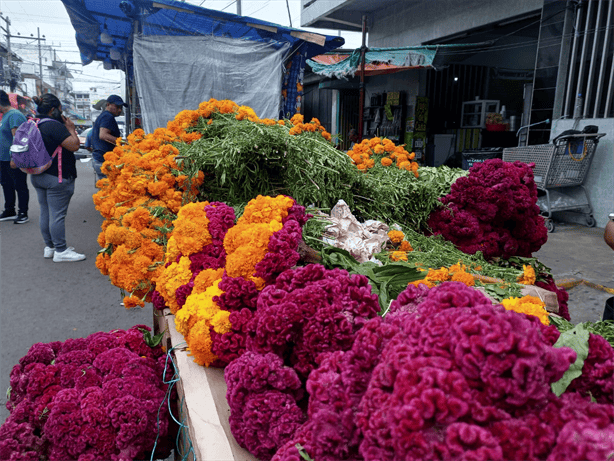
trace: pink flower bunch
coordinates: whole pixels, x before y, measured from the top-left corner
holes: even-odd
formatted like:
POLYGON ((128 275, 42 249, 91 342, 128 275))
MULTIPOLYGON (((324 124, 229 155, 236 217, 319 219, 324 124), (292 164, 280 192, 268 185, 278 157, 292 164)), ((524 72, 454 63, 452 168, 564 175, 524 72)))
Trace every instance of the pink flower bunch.
POLYGON ((165 358, 161 347, 152 348, 144 342, 142 329, 149 330, 148 326, 138 325, 128 330, 117 330, 107 333, 101 332, 82 338, 46 344, 36 343, 11 371, 11 391, 7 406, 11 414, 0 428, 0 460, 31 459, 65 460, 70 459, 137 459, 150 455, 157 437, 156 455, 167 457, 173 444, 169 436, 169 420, 167 406, 162 404, 166 396, 167 386, 162 379, 165 358))
POLYGON ((397 299, 384 320, 372 319, 359 331, 351 349, 325 354, 319 367, 310 374, 307 384, 309 395, 308 420, 274 456, 273 461, 301 461, 297 443, 314 459, 327 461, 352 460, 432 460, 461 459, 484 460, 590 460, 605 459, 614 447, 614 406, 595 403, 575 392, 556 398, 549 385, 558 380, 575 359, 575 352, 566 348, 552 348, 557 336, 536 319, 492 305, 482 294, 460 283, 446 282, 427 291, 420 287, 410 286, 397 299))
POLYGON ((500 159, 491 159, 475 165, 469 171, 469 175, 458 179, 451 185, 451 192, 440 200, 444 206, 432 212, 427 223, 433 234, 440 234, 468 255, 481 251, 485 258, 521 256, 529 257, 547 241, 547 232, 537 204, 537 191, 531 166, 521 162, 504 162, 500 159))
POLYGON ((259 353, 272 352, 285 359, 286 364, 293 367, 302 379, 306 379, 309 374, 317 365, 317 356, 323 352, 349 349, 352 345, 356 333, 368 319, 375 317, 379 310, 377 295, 373 294, 367 278, 361 275, 349 275, 346 270, 338 269, 328 270, 323 265, 312 264, 283 272, 276 280, 275 284, 265 287, 259 296, 255 315, 249 326, 249 335, 247 339, 247 349, 259 353))
POLYGON ((225 378, 227 385, 227 398, 231 412, 229 420, 231 430, 238 443, 259 459, 263 460, 270 459, 280 445, 284 444, 304 421, 305 417, 298 404, 304 394, 302 382, 292 368, 283 365, 283 360, 274 354, 261 354, 247 352, 229 364, 225 371, 225 378))
MULTIPOLYGON (((257 300, 257 308, 254 314, 247 308, 231 312, 231 321, 235 329, 233 315, 242 318, 247 330, 246 352, 226 367, 226 379, 229 387, 227 396, 231 409, 231 429, 239 443, 260 459, 268 459, 290 438, 305 419, 302 409, 300 421, 292 432, 284 430, 282 438, 277 435, 280 426, 279 417, 275 412, 261 411, 252 417, 253 413, 245 410, 243 399, 250 397, 252 402, 261 404, 265 397, 268 404, 283 405, 294 415, 296 410, 287 397, 282 398, 267 394, 261 395, 264 389, 257 383, 264 367, 263 363, 274 364, 292 372, 299 384, 297 391, 304 392, 304 382, 311 371, 316 369, 320 358, 326 353, 351 349, 356 335, 369 319, 376 318, 379 310, 377 296, 372 293, 366 277, 359 275, 350 275, 342 269, 329 270, 320 265, 309 265, 285 271, 276 279, 275 284, 264 287, 257 300), (238 396, 233 383, 238 380, 250 383, 250 388, 238 396), (258 442, 255 446, 245 434, 259 432, 258 442)), ((300 401, 301 396, 296 396, 296 408, 304 408, 300 401)), ((282 379, 280 371, 267 381, 282 379)))

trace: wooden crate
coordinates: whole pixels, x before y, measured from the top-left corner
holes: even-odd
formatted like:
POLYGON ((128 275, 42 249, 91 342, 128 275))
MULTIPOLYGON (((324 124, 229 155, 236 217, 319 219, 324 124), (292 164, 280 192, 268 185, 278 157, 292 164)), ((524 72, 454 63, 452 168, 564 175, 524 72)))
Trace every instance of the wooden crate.
POLYGON ((256 461, 255 457, 238 445, 230 430, 228 418, 230 411, 226 398, 226 386, 223 370, 218 368, 198 366, 188 354, 184 337, 175 330, 174 316, 167 308, 161 313, 154 309, 154 330, 156 334, 164 332, 163 345, 166 351, 170 351, 180 380, 175 384, 177 391, 177 414, 173 414, 185 427, 181 428, 178 444, 175 454, 175 460, 202 461, 212 460, 237 461, 256 461))

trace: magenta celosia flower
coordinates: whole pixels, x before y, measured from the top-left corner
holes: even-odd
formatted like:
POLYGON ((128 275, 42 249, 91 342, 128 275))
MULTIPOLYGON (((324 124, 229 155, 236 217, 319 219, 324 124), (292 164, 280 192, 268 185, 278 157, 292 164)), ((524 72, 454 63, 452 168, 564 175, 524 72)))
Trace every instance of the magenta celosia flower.
POLYGON ((305 415, 296 403, 302 399, 304 392, 300 379, 292 368, 284 366, 281 358, 272 353, 260 354, 247 352, 228 365, 225 371, 225 378, 227 385, 227 398, 231 412, 229 420, 232 433, 238 443, 260 459, 270 459, 277 449, 288 440, 305 419, 305 415))
POLYGON ((372 293, 367 278, 361 275, 350 275, 342 269, 327 270, 323 266, 314 264, 286 271, 279 276, 274 284, 264 288, 258 299, 257 311, 249 327, 250 331, 247 342, 247 349, 261 353, 273 352, 281 357, 286 358, 286 363, 292 366, 304 380, 315 367, 318 355, 323 352, 349 349, 353 342, 355 334, 368 319, 376 316, 379 310, 379 306, 376 295, 372 293))
POLYGON ((62 343, 51 343, 48 348, 38 343, 13 369, 11 376, 11 393, 7 408, 12 412, 0 429, 0 459, 14 460, 33 459, 65 460, 70 459, 91 460, 106 459, 142 459, 150 453, 159 434, 157 454, 164 459, 170 451, 168 408, 164 403, 167 387, 162 378, 164 367, 164 354, 159 346, 153 349, 145 344, 142 329, 151 330, 146 325, 138 325, 128 330, 117 330, 107 333, 97 333, 85 338, 72 339, 62 343))
POLYGON ((302 459, 295 446, 298 442, 312 458, 325 461, 356 460, 386 460, 463 459, 486 460, 535 459, 600 459, 609 447, 607 440, 613 436, 614 406, 594 403, 576 393, 565 393, 559 399, 550 391, 550 384, 559 378, 575 358, 575 353, 567 348, 555 349, 556 333, 532 317, 495 307, 477 291, 458 283, 447 282, 428 291, 411 286, 398 297, 385 320, 373 318, 358 332, 352 349, 325 354, 320 365, 310 375, 306 385, 309 395, 308 420, 274 456, 273 461, 298 461, 302 459), (560 435, 565 427, 565 441, 560 435))
POLYGON ((164 299, 162 295, 156 290, 155 289, 152 293, 152 303, 154 308, 158 310, 162 310, 166 308, 165 300, 164 299))
POLYGON ((439 200, 444 206, 431 213, 427 224, 434 234, 441 234, 465 253, 472 254, 481 251, 487 260, 495 257, 530 256, 547 241, 547 232, 537 204, 537 188, 534 181, 531 166, 520 162, 509 163, 498 159, 491 159, 470 168, 468 176, 459 178, 452 184, 450 193, 439 200))

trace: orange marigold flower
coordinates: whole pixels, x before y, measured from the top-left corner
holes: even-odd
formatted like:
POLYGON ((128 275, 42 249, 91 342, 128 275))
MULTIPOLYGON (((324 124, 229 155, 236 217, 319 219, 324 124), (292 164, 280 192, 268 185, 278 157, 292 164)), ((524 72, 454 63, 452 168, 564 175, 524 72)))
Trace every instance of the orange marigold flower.
POLYGON ((144 301, 141 299, 133 295, 131 295, 123 298, 123 302, 124 306, 126 309, 130 309, 138 306, 143 307, 144 307, 144 301))
POLYGON ((407 240, 403 240, 399 248, 400 251, 413 251, 413 249, 411 245, 407 240))
POLYGON ((523 274, 517 278, 517 282, 521 284, 530 285, 534 285, 536 280, 536 276, 535 271, 533 267, 529 265, 523 265, 523 274))
POLYGON ((399 244, 400 243, 404 240, 405 236, 403 232, 398 230, 392 230, 387 233, 389 239, 395 244, 399 244))
POLYGON ((390 258, 393 261, 407 261, 407 253, 404 251, 395 251, 391 253, 390 258))
POLYGON ((381 159, 381 164, 386 167, 392 165, 393 162, 392 159, 388 158, 389 157, 385 157, 381 159))
POLYGON ((451 281, 455 281, 463 283, 468 286, 474 286, 475 284, 475 280, 472 274, 470 274, 464 271, 457 271, 459 272, 455 272, 452 276, 451 281))
POLYGON ((428 273, 426 278, 430 281, 436 282, 434 281, 440 282, 447 281, 450 279, 450 275, 447 268, 443 267, 439 268, 441 269, 429 269, 428 273))
POLYGON ((423 284, 427 286, 428 288, 432 288, 436 285, 427 279, 420 279, 422 280, 412 281, 414 282, 409 282, 408 285, 413 285, 418 286, 419 284, 423 284))

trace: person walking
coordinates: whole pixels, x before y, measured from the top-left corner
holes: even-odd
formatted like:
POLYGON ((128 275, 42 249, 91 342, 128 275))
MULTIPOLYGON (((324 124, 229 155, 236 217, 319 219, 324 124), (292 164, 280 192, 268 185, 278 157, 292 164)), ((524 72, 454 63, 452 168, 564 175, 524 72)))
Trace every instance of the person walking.
POLYGON ((54 121, 39 124, 39 129, 47 152, 53 153, 58 146, 62 146, 62 151, 54 158, 51 166, 41 174, 31 176, 31 181, 37 193, 38 201, 40 205, 40 229, 45 245, 43 254, 44 258, 53 258, 53 262, 74 262, 86 259, 86 255, 75 252, 73 247, 67 247, 65 233, 65 220, 71 198, 74 194, 75 182, 77 176, 75 152, 80 148, 80 142, 73 122, 62 115, 62 106, 60 101, 54 94, 48 93, 40 97, 33 97, 34 101, 37 105, 38 118, 42 119, 49 118, 54 121))
POLYGON ((115 146, 117 138, 122 136, 115 118, 121 115, 123 107, 128 105, 117 95, 110 95, 106 100, 105 110, 98 116, 93 125, 91 143, 93 148, 92 155, 92 165, 95 171, 98 180, 106 178, 101 169, 104 159, 104 154, 113 150, 115 146))
POLYGON ((0 112, 2 115, 0 122, 0 183, 2 187, 4 196, 4 210, 0 216, 0 221, 5 221, 12 220, 16 224, 22 224, 28 222, 29 189, 27 183, 27 174, 18 169, 14 169, 10 167, 11 154, 10 153, 10 147, 13 141, 14 134, 19 126, 26 121, 26 117, 18 110, 13 107, 6 91, 0 90, 0 112), (15 212, 16 199, 17 197, 19 208, 19 213, 15 212))

